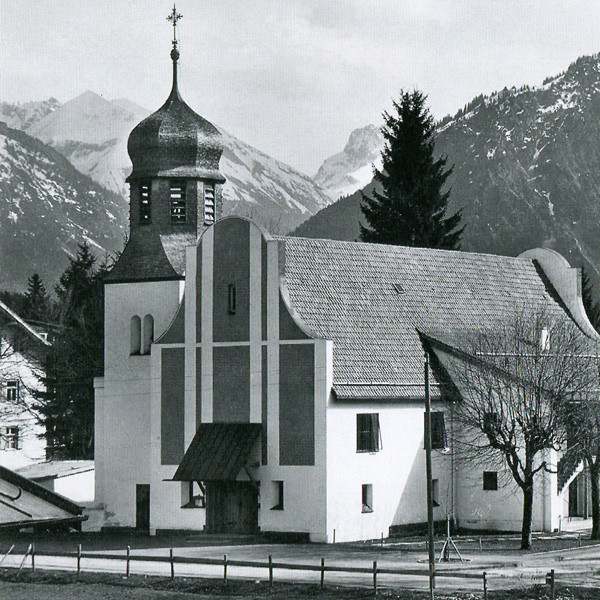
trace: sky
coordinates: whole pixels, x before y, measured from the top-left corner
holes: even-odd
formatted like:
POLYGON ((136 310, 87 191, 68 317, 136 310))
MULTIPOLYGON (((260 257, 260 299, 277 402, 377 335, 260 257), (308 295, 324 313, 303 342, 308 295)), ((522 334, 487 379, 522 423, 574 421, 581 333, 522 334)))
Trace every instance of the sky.
MULTIPOLYGON (((248 143, 312 176, 326 157, 342 150, 352 130, 372 123, 380 127, 382 111, 390 110, 401 89, 418 89, 426 93, 435 119, 455 112, 476 95, 523 84, 539 85, 545 77, 561 73, 579 56, 600 52, 600 4, 593 0, 178 0, 180 52, 180 90, 187 103, 198 113, 248 143)), ((165 0, 0 0, 0 99, 13 103, 55 97, 63 103, 89 89, 108 99, 127 98, 148 109, 156 110, 168 96, 171 75, 170 44, 172 29, 166 19, 173 3, 165 0)))

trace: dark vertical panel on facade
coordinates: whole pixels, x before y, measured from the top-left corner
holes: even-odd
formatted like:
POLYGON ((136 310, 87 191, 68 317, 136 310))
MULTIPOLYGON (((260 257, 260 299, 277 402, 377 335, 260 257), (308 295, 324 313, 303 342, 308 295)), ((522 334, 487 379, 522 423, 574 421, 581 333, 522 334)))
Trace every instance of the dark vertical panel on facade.
POLYGON ((280 329, 279 336, 281 340, 290 339, 310 339, 297 325, 292 318, 283 300, 280 295, 279 308, 279 327, 280 329))
POLYGON ((201 371, 202 363, 202 348, 196 348, 196 429, 202 421, 201 417, 202 399, 202 375, 201 371))
POLYGON ((200 242, 196 249, 196 288, 195 292, 196 296, 196 336, 197 342, 201 342, 202 320, 202 287, 203 283, 202 276, 202 247, 200 242))
POLYGON ((261 362, 262 372, 262 379, 261 418, 262 427, 261 438, 262 465, 267 465, 268 460, 267 441, 268 413, 267 403, 268 399, 268 387, 267 389, 268 379, 267 352, 267 346, 262 346, 262 358, 261 362))
POLYGON ((314 465, 315 444, 314 423, 314 345, 310 344, 280 345, 279 386, 279 411, 280 465, 314 465))
POLYGON ((250 346, 230 346, 228 347, 213 347, 213 422, 249 422, 250 418, 250 346))
POLYGON ((184 348, 163 348, 162 352, 161 371, 161 464, 168 465, 178 465, 184 453, 184 387, 185 377, 184 368, 185 352, 184 348))
POLYGON ((262 322, 262 339, 267 340, 267 244, 263 237, 261 240, 261 298, 262 322))
POLYGON ((249 287, 250 251, 249 247, 250 225, 248 221, 229 219, 215 225, 213 287, 213 334, 215 342, 230 341, 249 341, 249 287), (231 314, 229 302, 229 289, 231 285, 235 286, 236 304, 235 314, 231 314))

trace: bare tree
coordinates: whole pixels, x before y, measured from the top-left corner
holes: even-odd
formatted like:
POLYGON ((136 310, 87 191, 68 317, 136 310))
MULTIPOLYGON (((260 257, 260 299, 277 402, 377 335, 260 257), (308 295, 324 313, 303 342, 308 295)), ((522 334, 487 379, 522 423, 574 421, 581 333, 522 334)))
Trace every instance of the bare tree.
POLYGON ((594 386, 597 358, 595 342, 581 333, 574 323, 568 319, 542 310, 532 314, 519 314, 493 330, 464 336, 460 351, 451 352, 443 363, 460 395, 456 410, 456 421, 462 425, 461 437, 454 442, 461 452, 481 457, 500 456, 523 495, 521 549, 530 549, 534 498, 534 482, 538 473, 556 469, 548 460, 549 451, 564 448, 567 434, 559 407, 588 392, 594 386))

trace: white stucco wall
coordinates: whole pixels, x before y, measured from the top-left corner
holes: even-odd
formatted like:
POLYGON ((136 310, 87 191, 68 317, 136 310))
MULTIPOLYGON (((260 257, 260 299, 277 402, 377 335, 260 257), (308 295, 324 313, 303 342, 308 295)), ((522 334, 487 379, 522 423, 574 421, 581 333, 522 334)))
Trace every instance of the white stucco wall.
POLYGON ((105 377, 96 384, 96 503, 105 508, 105 526, 135 526, 135 502, 136 484, 149 484, 151 479, 150 412, 151 377, 150 372, 150 356, 130 356, 130 324, 132 316, 137 315, 143 320, 146 313, 154 316, 154 338, 157 339, 170 323, 178 307, 180 298, 180 283, 176 281, 115 284, 107 285, 105 289, 105 377))
MULTIPOLYGON (((335 542, 379 538, 382 534, 387 537, 390 526, 427 522, 426 501, 426 471, 423 438, 424 408, 422 404, 397 403, 391 404, 358 402, 354 403, 331 400, 327 413, 327 541, 335 542), (379 413, 382 447, 378 453, 356 452, 356 417, 357 413, 379 413), (373 484, 373 513, 362 513, 362 484, 373 484)), ((434 450, 433 457, 433 478, 439 480, 439 499, 441 506, 434 509, 434 520, 445 520, 446 514, 452 512, 451 456, 434 450)), ((443 410, 438 405, 433 410, 443 410)))

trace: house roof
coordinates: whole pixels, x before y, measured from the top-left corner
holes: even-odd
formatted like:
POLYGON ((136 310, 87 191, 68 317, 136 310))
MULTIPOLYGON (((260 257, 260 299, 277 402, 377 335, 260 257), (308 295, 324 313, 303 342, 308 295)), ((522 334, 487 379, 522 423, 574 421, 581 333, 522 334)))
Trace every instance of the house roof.
POLYGON ((258 424, 244 423, 201 423, 172 480, 186 481, 235 480, 246 462, 260 434, 262 426, 258 424))
POLYGON ((35 483, 27 478, 0 465, 0 528, 27 526, 46 523, 75 522, 87 519, 82 513, 83 509, 72 501, 35 483))
POLYGON ((4 303, 0 300, 0 314, 5 318, 7 318, 15 323, 21 331, 22 331, 31 338, 43 346, 50 347, 51 345, 44 336, 39 333, 30 325, 4 303))
POLYGON ((53 460, 29 465, 20 468, 16 470, 17 473, 32 480, 38 480, 52 478, 60 478, 94 470, 94 460, 53 460))
MULTIPOLYGON (((533 259, 453 251, 290 237, 278 237, 282 250, 282 282, 292 307, 306 329, 315 337, 334 341, 333 370, 334 391, 339 399, 366 398, 385 399, 423 397, 423 348, 418 331, 444 332, 453 338, 493 326, 524 310, 543 310, 550 314, 566 315, 557 295, 533 259)), ((439 383, 432 377, 432 394, 439 383)))

